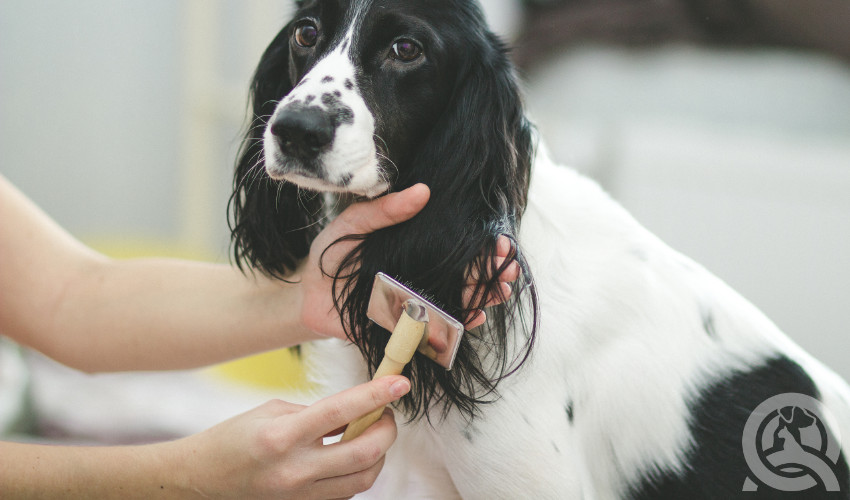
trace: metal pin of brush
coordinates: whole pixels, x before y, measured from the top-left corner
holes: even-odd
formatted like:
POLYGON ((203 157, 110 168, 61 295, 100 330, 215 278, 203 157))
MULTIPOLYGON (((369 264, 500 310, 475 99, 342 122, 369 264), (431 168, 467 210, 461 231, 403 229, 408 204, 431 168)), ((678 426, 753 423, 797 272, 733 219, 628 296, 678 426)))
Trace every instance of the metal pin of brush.
MULTIPOLYGON (((369 318, 382 327, 392 332, 386 348, 384 356, 373 378, 401 374, 404 368, 411 360, 417 350, 448 370, 452 367, 464 329, 462 324, 421 296, 383 273, 377 273, 367 312, 369 318)), ((342 441, 347 441, 358 436, 379 419, 383 413, 384 406, 351 422, 343 434, 342 441)))

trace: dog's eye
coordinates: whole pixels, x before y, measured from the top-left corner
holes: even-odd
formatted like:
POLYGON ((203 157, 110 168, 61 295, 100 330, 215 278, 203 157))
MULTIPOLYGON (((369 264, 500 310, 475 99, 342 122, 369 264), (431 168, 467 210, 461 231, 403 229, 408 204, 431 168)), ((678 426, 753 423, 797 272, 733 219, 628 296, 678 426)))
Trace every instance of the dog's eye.
POLYGON ((419 58, 422 54, 422 48, 414 41, 407 39, 400 39, 393 44, 391 48, 390 57, 403 62, 410 62, 419 58))
POLYGON ((317 26, 311 21, 303 21, 295 28, 294 37, 295 41, 299 46, 307 48, 315 46, 317 42, 319 34, 317 26))

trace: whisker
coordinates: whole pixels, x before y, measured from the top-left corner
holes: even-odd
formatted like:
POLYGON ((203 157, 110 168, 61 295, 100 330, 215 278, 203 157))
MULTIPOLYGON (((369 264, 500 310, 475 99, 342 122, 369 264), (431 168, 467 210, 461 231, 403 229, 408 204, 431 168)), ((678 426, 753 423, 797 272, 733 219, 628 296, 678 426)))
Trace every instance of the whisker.
POLYGON ((275 197, 275 208, 276 212, 279 211, 279 203, 283 186, 283 182, 278 182, 277 189, 275 197))
POLYGON ((313 222, 304 226, 295 229, 292 231, 298 231, 308 229, 315 226, 325 223, 329 218, 327 215, 323 215, 323 216, 317 219, 313 222))
POLYGON ((383 150, 387 152, 388 152, 389 149, 387 144, 385 140, 379 135, 377 134, 373 134, 373 137, 378 138, 376 139, 380 140, 383 145, 383 150))
POLYGON ((389 148, 385 140, 379 134, 373 134, 373 137, 380 141, 380 144, 376 144, 378 150, 375 155, 382 159, 393 168, 394 172, 389 172, 382 167, 379 171, 379 175, 384 183, 385 183, 389 186, 392 177, 398 177, 400 170, 397 164, 389 158, 389 148))
MULTIPOLYGON (((395 176, 398 176, 399 172, 398 166, 389 158, 387 156, 380 153, 376 153, 378 157, 384 159, 388 164, 392 166, 395 172, 395 176)), ((389 184, 391 176, 389 171, 388 173, 385 169, 380 169, 379 174, 384 182, 389 184)))

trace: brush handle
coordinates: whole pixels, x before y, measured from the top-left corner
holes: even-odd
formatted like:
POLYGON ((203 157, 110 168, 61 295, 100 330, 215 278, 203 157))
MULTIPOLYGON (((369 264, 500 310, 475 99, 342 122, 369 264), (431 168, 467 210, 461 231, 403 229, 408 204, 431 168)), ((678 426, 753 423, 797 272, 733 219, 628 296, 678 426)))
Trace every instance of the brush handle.
MULTIPOLYGON (((425 334, 427 322, 427 313, 424 306, 413 300, 409 300, 405 304, 402 314, 392 333, 386 348, 384 356, 372 379, 392 375, 400 375, 405 366, 409 363, 425 334)), ((351 422, 347 427, 341 440, 347 441, 355 438, 382 417, 385 405, 351 422)))

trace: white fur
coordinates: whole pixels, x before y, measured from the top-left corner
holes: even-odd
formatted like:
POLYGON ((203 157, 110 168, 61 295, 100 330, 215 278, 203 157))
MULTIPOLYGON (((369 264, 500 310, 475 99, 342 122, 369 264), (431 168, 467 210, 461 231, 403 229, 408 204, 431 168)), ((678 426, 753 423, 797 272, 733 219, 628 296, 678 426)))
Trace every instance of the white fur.
MULTIPOLYGON (((396 414, 400 432, 376 485, 362 498, 592 499, 620 498, 628 483, 652 468, 677 470, 692 443, 687 424, 686 402, 693 395, 732 370, 751 366, 780 352, 799 363, 815 381, 824 396, 824 404, 836 416, 843 435, 850 433, 850 390, 842 380, 798 348, 752 305, 701 267, 674 251, 648 232, 593 182, 571 170, 552 164, 542 151, 535 158, 528 207, 522 221, 520 241, 537 282, 541 311, 539 341, 528 364, 500 386, 501 399, 483 408, 484 415, 469 425, 455 413, 442 422, 436 414, 431 425, 425 419, 406 426, 404 415, 396 414), (716 339, 709 338, 699 314, 700 308, 711 308, 716 339), (574 405, 574 421, 570 425, 564 410, 568 400, 574 405)), ((358 350, 337 341, 315 346, 315 366, 338 366, 337 373, 324 373, 330 393, 366 380, 365 366, 358 350)))
POLYGON ((388 184, 381 169, 373 137, 375 121, 357 87, 354 64, 346 47, 350 47, 351 32, 345 40, 318 62, 302 79, 303 83, 295 88, 278 104, 268 124, 274 123, 275 118, 288 105, 294 102, 305 102, 309 96, 313 98, 309 105, 329 110, 320 97, 325 94, 339 92, 339 101, 353 112, 353 123, 341 123, 336 129, 331 149, 321 154, 318 160, 325 169, 323 177, 310 177, 287 171, 279 147, 274 139, 269 124, 264 133, 265 166, 268 174, 275 179, 288 181, 310 190, 329 192, 351 192, 369 197, 373 197, 387 190, 388 184), (351 178, 344 186, 339 182, 342 178, 351 178), (350 81, 354 88, 346 88, 344 81, 350 81), (329 76, 333 81, 322 81, 329 76))

